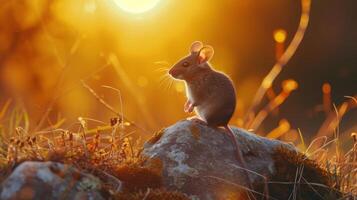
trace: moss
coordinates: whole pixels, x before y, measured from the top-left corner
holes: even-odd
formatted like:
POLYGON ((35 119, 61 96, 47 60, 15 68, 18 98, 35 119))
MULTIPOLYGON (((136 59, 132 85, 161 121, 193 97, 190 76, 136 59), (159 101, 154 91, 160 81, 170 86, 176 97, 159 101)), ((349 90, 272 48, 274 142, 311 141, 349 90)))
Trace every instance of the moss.
POLYGON ((272 183, 269 184, 269 194, 273 197, 279 199, 289 199, 289 197, 293 192, 295 187, 296 200, 325 199, 337 199, 340 195, 338 191, 332 186, 332 182, 328 173, 324 170, 314 161, 309 159, 301 153, 297 153, 287 149, 283 147, 278 147, 273 154, 273 159, 275 163, 276 170, 276 174, 270 180, 272 183), (301 177, 300 181, 295 181, 300 178, 301 177), (302 177, 301 174, 301 170, 302 172, 302 177), (295 184, 293 183, 298 182, 295 184))
POLYGON ((127 193, 121 193, 115 196, 114 199, 117 200, 140 200, 144 199, 149 200, 189 200, 189 198, 185 195, 179 192, 172 191, 168 191, 162 188, 158 189, 150 190, 144 191, 146 192, 141 191, 134 193, 129 194, 127 193))
POLYGON ((161 129, 161 130, 155 133, 147 142, 147 143, 154 144, 158 141, 160 140, 164 133, 164 130, 166 129, 161 129))
POLYGON ((149 168, 150 169, 158 174, 160 174, 161 176, 163 168, 163 164, 160 158, 150 158, 152 159, 147 159, 145 163, 145 167, 149 168))
POLYGON ((133 192, 144 191, 148 189, 146 188, 158 188, 162 186, 162 178, 161 174, 157 170, 153 168, 144 167, 134 164, 130 164, 132 165, 124 165, 119 167, 112 171, 112 172, 116 177, 122 181, 123 181, 123 190, 126 192, 133 192))
POLYGON ((4 166, 0 166, 0 183, 1 185, 2 181, 6 179, 9 175, 11 171, 11 168, 7 165, 2 165, 4 166))

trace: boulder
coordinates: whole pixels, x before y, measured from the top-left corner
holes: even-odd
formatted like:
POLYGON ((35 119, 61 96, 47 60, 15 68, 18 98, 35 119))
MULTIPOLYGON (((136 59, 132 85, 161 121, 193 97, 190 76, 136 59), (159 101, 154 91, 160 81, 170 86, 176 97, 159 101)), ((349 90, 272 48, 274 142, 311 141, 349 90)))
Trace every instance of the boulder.
POLYGON ((241 168, 245 167, 236 159, 236 150, 230 137, 224 129, 212 128, 194 121, 183 120, 159 132, 144 145, 143 155, 147 158, 146 162, 149 166, 151 161, 157 162, 158 158, 162 163, 162 175, 164 184, 167 188, 185 193, 193 199, 209 200, 224 199, 243 199, 247 198, 246 189, 252 185, 254 190, 253 194, 261 198, 267 194, 265 189, 266 181, 276 173, 276 168, 273 156, 277 149, 282 148, 296 153, 295 147, 281 141, 268 139, 239 128, 231 127, 234 132, 240 150, 243 156, 248 172, 250 181, 247 180, 246 171, 241 168))
POLYGON ((101 188, 101 183, 99 179, 89 174, 83 173, 71 166, 54 162, 39 162, 27 161, 20 164, 12 173, 8 178, 3 181, 0 191, 0 199, 5 200, 45 199, 69 199, 77 200, 96 199, 100 200, 104 199, 99 192, 101 188))

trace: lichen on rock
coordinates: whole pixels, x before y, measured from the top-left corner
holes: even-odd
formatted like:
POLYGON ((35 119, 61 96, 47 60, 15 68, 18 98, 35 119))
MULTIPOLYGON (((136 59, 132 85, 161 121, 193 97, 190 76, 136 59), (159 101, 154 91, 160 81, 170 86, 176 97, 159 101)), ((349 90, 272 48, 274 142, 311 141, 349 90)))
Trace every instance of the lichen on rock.
POLYGON ((86 199, 104 199, 100 193, 102 183, 99 179, 91 175, 79 171, 71 166, 53 162, 44 162, 26 161, 19 165, 1 185, 0 199, 4 200, 19 199, 86 199))
MULTIPOLYGON (((143 150, 143 155, 148 158, 148 162, 152 159, 160 159, 163 164, 162 175, 163 181, 163 185, 169 189, 181 191, 192 197, 194 196, 200 199, 225 199, 233 197, 241 197, 246 195, 244 188, 247 188, 249 184, 241 164, 236 159, 236 150, 231 139, 224 130, 208 127, 202 124, 187 120, 184 120, 164 129, 159 140, 154 143, 150 142, 146 143, 143 150)), ((293 146, 286 143, 261 137, 242 129, 232 127, 238 142, 239 148, 243 155, 247 166, 249 170, 255 173, 249 173, 250 179, 258 191, 256 195, 261 198, 264 191, 260 187, 263 182, 273 176, 276 172, 275 162, 273 156, 277 147, 282 147, 289 151, 294 152, 298 151, 293 146)))

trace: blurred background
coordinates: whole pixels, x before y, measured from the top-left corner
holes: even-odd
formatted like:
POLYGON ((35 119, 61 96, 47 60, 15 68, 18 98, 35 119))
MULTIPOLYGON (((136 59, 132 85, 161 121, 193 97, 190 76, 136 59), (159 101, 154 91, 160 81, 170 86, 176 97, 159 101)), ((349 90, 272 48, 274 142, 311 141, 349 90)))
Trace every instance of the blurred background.
MULTIPOLYGON (((30 130, 36 130, 40 122, 41 129, 62 120, 65 125, 69 125, 79 117, 88 117, 107 122, 115 115, 108 110, 83 86, 82 81, 89 86, 102 98, 117 110, 121 110, 120 98, 117 91, 101 86, 109 86, 120 90, 124 115, 148 132, 153 132, 189 116, 182 111, 185 100, 183 84, 179 82, 172 82, 165 78, 165 69, 187 54, 192 41, 199 40, 214 47, 215 53, 211 63, 215 68, 230 75, 237 89, 238 105, 231 125, 244 126, 244 121, 255 94, 263 79, 271 69, 280 53, 290 42, 298 27, 301 11, 301 2, 297 0, 275 0, 271 1, 245 0, 225 0, 217 1, 195 0, 156 1, 155 6, 145 12, 139 13, 122 7, 124 0, 0 0, 0 106, 11 100, 11 106, 20 105, 27 111, 30 121, 30 130), (49 116, 42 120, 47 111, 49 116)), ((312 1, 309 27, 301 44, 292 58, 283 69, 259 105, 263 109, 282 89, 282 83, 286 80, 294 80, 295 88, 279 107, 272 110, 256 131, 260 135, 275 134, 280 129, 277 138, 294 142, 298 140, 298 128, 307 140, 311 140, 319 131, 330 114, 334 112, 333 102, 339 111, 343 102, 350 100, 343 96, 353 96, 357 94, 357 2, 353 0, 312 1)), ((343 113, 339 131, 342 136, 347 137, 357 129, 357 112, 351 109, 343 113)))

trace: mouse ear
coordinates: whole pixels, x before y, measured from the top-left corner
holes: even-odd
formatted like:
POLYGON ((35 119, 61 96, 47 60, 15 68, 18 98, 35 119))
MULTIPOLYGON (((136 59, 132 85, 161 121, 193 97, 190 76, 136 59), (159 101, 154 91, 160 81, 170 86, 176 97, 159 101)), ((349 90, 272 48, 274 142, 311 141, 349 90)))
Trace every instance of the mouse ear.
POLYGON ((198 41, 194 41, 196 42, 193 42, 190 48, 190 53, 196 53, 200 51, 203 46, 202 42, 198 41))
POLYGON ((202 47, 200 51, 199 52, 198 59, 198 63, 200 64, 206 62, 207 62, 213 57, 214 51, 213 47, 208 45, 207 45, 203 47, 202 47))

